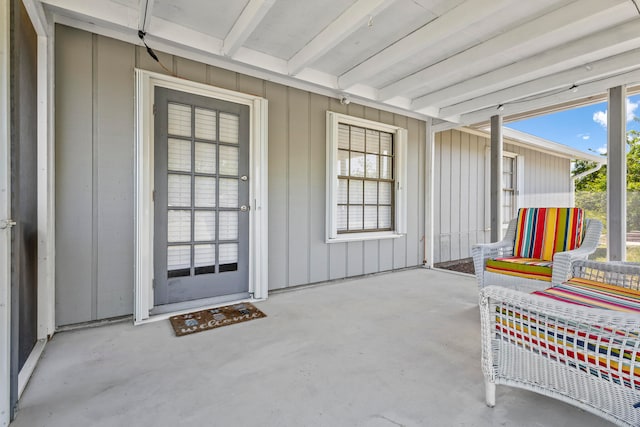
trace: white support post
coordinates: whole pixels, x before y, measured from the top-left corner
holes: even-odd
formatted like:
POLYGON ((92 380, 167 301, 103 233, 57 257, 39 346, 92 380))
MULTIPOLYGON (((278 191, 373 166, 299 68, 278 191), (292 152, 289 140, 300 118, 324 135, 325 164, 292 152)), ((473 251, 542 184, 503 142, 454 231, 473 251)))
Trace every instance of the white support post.
POLYGON ((624 261, 626 257, 626 87, 618 86, 609 89, 607 127, 608 136, 607 183, 608 204, 607 215, 607 237, 608 257, 610 261, 624 261))
POLYGON ((490 190, 491 234, 491 242, 498 242, 501 238, 502 222, 502 193, 501 189, 503 169, 503 146, 502 123, 502 117, 498 115, 491 116, 491 169, 490 190))
POLYGON ((428 119, 426 123, 425 158, 425 204, 424 208, 425 222, 424 248, 425 252, 424 257, 424 267, 432 268, 434 260, 434 225, 433 221, 434 215, 434 204, 435 160, 435 133, 432 128, 432 119, 428 119))

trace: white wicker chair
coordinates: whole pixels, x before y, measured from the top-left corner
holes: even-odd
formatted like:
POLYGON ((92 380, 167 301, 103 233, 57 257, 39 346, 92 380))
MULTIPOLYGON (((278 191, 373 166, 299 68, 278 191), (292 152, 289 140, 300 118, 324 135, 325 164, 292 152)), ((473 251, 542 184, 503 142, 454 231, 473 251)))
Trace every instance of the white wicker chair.
MULTIPOLYGON (((492 408, 495 404, 495 385, 500 384, 526 389, 570 403, 620 425, 640 426, 640 384, 632 387, 611 381, 613 376, 603 375, 601 369, 596 369, 600 376, 585 368, 578 357, 578 348, 583 352, 595 343, 596 351, 590 353, 603 363, 607 372, 620 373, 624 362, 630 370, 630 383, 640 382, 640 375, 636 375, 635 369, 640 370, 640 315, 586 307, 562 302, 536 295, 532 295, 497 286, 489 286, 480 290, 480 304, 482 336, 482 367, 485 378, 486 404, 492 408), (539 327, 528 327, 519 323, 520 336, 515 340, 508 338, 498 329, 509 322, 518 322, 523 319, 534 320, 554 336, 555 353, 543 347, 539 327), (576 331, 574 336, 589 337, 586 341, 569 343, 567 330, 576 331), (616 355, 610 347, 612 341, 617 348, 625 349, 616 355), (572 358, 566 350, 575 350, 572 358)), ((609 283, 625 288, 640 289, 640 265, 623 263, 603 263, 588 261, 578 261, 572 264, 573 276, 609 283)))
POLYGON ((516 218, 510 221, 505 237, 500 242, 484 244, 477 244, 472 247, 471 252, 473 258, 476 278, 480 289, 490 285, 503 286, 525 292, 530 292, 547 288, 553 284, 561 283, 567 280, 572 261, 586 258, 596 250, 602 229, 602 223, 594 219, 585 219, 585 235, 579 248, 568 251, 556 253, 553 258, 552 277, 551 284, 547 281, 523 278, 508 275, 485 271, 485 266, 487 259, 501 257, 505 257, 513 255, 516 227, 516 218))

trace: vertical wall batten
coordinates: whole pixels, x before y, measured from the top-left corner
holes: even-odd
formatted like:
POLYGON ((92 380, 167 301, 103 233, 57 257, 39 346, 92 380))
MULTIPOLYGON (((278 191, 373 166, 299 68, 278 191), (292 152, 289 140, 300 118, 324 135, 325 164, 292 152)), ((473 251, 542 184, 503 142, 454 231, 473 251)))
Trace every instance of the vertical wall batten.
POLYGON ((55 271, 56 291, 56 325, 67 324, 92 320, 92 224, 93 220, 92 201, 92 155, 91 143, 93 131, 92 122, 92 37, 89 33, 69 30, 57 28, 55 52, 56 82, 55 88, 56 132, 55 178, 56 192, 55 214, 56 218, 56 267, 55 271))
POLYGON ((120 100, 130 98, 134 90, 134 75, 128 71, 134 66, 135 54, 128 44, 104 37, 99 37, 95 46, 97 52, 95 65, 96 73, 96 92, 94 93, 96 141, 94 157, 96 159, 95 172, 97 187, 96 228, 97 232, 96 267, 96 318, 107 318, 129 314, 133 305, 133 294, 130 290, 134 270, 130 260, 134 258, 133 246, 122 243, 131 239, 134 234, 134 219, 131 213, 134 209, 132 186, 134 179, 134 145, 130 142, 134 137, 134 119, 133 104, 123 105, 120 100), (112 81, 117 81, 118 85, 113 85, 112 81))
POLYGON ((282 125, 287 121, 287 92, 285 87, 267 81, 266 90, 266 96, 269 101, 269 157, 268 161, 269 175, 268 189, 269 205, 269 283, 270 289, 287 287, 287 273, 288 269, 286 253, 288 240, 287 228, 287 183, 288 179, 286 169, 288 155, 287 140, 287 126, 282 125), (272 124, 279 123, 278 127, 272 124))
MULTIPOLYGON (((179 77, 267 98, 269 105, 268 195, 269 199, 269 290, 419 265, 423 258, 424 210, 424 165, 422 144, 426 130, 426 122, 355 104, 343 105, 336 99, 284 86, 156 51, 161 62, 179 77), (404 183, 408 196, 407 236, 400 238, 329 244, 325 242, 326 110, 347 114, 408 128, 408 182, 404 183)), ((141 47, 59 25, 56 29, 56 234, 56 305, 58 326, 129 314, 133 312, 134 250, 133 246, 134 158, 134 67, 167 74, 141 47)))
POLYGON ((307 165, 309 152, 308 135, 308 122, 309 110, 308 93, 289 87, 288 94, 289 105, 288 112, 288 127, 289 131, 288 142, 289 175, 288 180, 288 267, 289 275, 287 285, 298 285, 308 283, 309 271, 309 259, 308 255, 309 237, 308 232, 309 210, 309 190, 308 169, 307 165))
POLYGON ((92 155, 91 159, 92 179, 92 200, 91 205, 93 221, 91 225, 92 229, 91 268, 92 273, 91 278, 91 320, 97 319, 98 291, 98 253, 99 249, 98 240, 98 204, 99 188, 97 164, 99 160, 98 141, 98 124, 97 87, 99 75, 99 70, 97 66, 97 58, 98 52, 97 43, 98 35, 92 34, 92 89, 91 93, 92 97, 91 122, 92 128, 91 145, 92 155))

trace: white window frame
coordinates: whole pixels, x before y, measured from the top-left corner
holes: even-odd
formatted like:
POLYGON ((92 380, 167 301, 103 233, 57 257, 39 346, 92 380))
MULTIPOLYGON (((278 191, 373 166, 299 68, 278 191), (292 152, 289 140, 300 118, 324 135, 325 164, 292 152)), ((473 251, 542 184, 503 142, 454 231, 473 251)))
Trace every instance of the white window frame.
POLYGON ((326 242, 330 243, 397 238, 406 235, 407 197, 406 193, 407 171, 407 130, 403 128, 339 113, 327 111, 326 125, 327 129, 327 143, 326 222, 326 242), (338 176, 337 161, 338 139, 338 124, 346 124, 376 130, 393 134, 394 138, 394 169, 395 191, 394 222, 392 231, 350 233, 338 234, 337 227, 337 196, 338 176))
MULTIPOLYGON (((515 193, 516 197, 515 198, 516 204, 515 208, 516 212, 524 206, 524 171, 525 155, 507 151, 503 151, 503 157, 515 158, 515 180, 516 184, 515 193)), ((486 147, 485 158, 485 200, 489 200, 490 192, 491 169, 490 160, 491 147, 486 147)), ((490 205, 487 201, 485 204, 485 227, 486 231, 490 231, 490 205)), ((509 222, 512 218, 504 218, 504 222, 501 226, 503 236, 507 229, 509 222)))
POLYGON ((152 196, 154 172, 154 130, 153 109, 155 87, 162 87, 248 106, 250 118, 250 172, 249 251, 249 293, 253 294, 253 299, 265 299, 268 295, 268 162, 268 119, 267 115, 268 103, 266 99, 251 95, 219 88, 145 70, 135 69, 136 89, 136 104, 135 193, 135 288, 134 323, 139 324, 168 317, 169 314, 150 316, 150 311, 153 307, 153 249, 154 239, 153 232, 154 216, 152 196))

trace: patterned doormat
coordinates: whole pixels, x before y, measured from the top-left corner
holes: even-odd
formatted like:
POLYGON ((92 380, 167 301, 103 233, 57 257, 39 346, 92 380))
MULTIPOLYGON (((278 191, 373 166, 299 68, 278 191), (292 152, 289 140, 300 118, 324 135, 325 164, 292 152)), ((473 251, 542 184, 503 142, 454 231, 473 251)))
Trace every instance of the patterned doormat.
POLYGON ((170 317, 171 324, 175 332, 176 336, 181 336, 229 325, 248 321, 259 318, 266 317, 265 314, 250 303, 241 303, 237 304, 180 315, 170 317))

